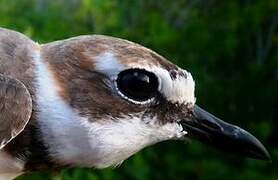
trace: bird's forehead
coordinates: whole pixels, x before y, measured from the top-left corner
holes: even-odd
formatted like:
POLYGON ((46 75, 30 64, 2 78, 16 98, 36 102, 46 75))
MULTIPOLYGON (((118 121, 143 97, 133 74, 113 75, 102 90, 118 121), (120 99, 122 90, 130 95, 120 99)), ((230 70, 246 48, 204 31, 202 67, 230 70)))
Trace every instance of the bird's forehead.
POLYGON ((193 78, 189 72, 180 68, 168 61, 164 58, 151 50, 140 45, 124 40, 115 38, 103 37, 101 36, 96 38, 97 42, 97 47, 93 48, 87 48, 83 53, 86 57, 86 59, 90 59, 94 66, 95 71, 101 72, 106 75, 110 78, 115 80, 120 72, 126 69, 137 68, 144 69, 153 73, 158 77, 159 81, 159 90, 164 97, 168 100, 174 103, 186 103, 195 104, 195 94, 194 96, 195 84, 193 78))
POLYGON ((85 49, 82 53, 91 59, 93 63, 100 64, 109 64, 110 58, 117 58, 117 63, 130 68, 135 67, 159 67, 163 68, 167 70, 178 70, 177 66, 171 63, 164 58, 153 51, 138 44, 125 40, 117 38, 110 37, 97 35, 98 36, 94 36, 93 41, 85 42, 85 49))

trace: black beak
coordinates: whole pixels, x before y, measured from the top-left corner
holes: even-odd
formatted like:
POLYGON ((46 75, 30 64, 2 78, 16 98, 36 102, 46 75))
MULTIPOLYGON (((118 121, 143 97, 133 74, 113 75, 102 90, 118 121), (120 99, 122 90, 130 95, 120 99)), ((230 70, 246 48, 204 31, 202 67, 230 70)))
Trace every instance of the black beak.
POLYGON ((270 160, 271 158, 268 152, 261 142, 252 135, 246 131, 236 126, 227 123, 223 121, 202 109, 196 105, 195 105, 192 113, 190 117, 185 119, 181 122, 183 127, 188 133, 189 137, 196 139, 206 144, 211 145, 223 151, 232 153, 252 158, 264 160, 270 160))

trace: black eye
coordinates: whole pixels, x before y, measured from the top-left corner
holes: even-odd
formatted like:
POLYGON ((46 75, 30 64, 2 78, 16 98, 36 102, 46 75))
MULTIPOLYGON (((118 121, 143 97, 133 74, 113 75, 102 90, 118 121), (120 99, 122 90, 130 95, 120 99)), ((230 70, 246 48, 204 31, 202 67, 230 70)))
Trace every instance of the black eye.
POLYGON ((119 73, 117 80, 117 86, 120 92, 127 97, 133 100, 140 101, 145 101, 153 97, 157 94, 158 86, 158 80, 155 74, 152 73, 142 69, 129 69, 123 71, 119 73))

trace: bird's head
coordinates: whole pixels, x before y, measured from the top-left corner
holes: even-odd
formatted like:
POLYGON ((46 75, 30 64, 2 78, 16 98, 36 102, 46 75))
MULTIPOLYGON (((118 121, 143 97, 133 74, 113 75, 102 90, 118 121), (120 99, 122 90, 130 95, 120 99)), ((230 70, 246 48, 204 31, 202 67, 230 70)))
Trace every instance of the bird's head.
MULTIPOLYGON (((54 83, 56 88, 44 93, 52 98, 52 102, 42 98, 41 102, 49 119, 49 111, 54 111, 53 116, 57 116, 60 121, 51 120, 41 122, 45 141, 52 157, 61 163, 96 167, 100 168, 118 164, 144 147, 164 140, 192 138, 226 151, 257 159, 269 159, 269 154, 261 143, 253 136, 239 127, 226 123, 197 106, 195 94, 195 83, 189 71, 182 69, 171 63, 153 51, 134 43, 125 40, 103 36, 84 36, 59 42, 43 45, 41 49, 41 58, 46 64, 48 77, 41 80, 47 86, 54 83), (59 115, 62 110, 63 114, 59 115)), ((41 118, 45 116, 42 111, 41 118)))

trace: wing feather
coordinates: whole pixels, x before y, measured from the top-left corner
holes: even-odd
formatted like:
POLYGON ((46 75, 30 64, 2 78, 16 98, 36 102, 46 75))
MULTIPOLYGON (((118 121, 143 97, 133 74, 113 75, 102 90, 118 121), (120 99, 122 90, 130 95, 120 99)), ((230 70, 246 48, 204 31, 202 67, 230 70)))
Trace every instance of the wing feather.
POLYGON ((32 99, 30 94, 28 90, 23 83, 16 79, 0 74, 0 150, 21 132, 23 131, 29 120, 31 116, 32 112, 32 99))

